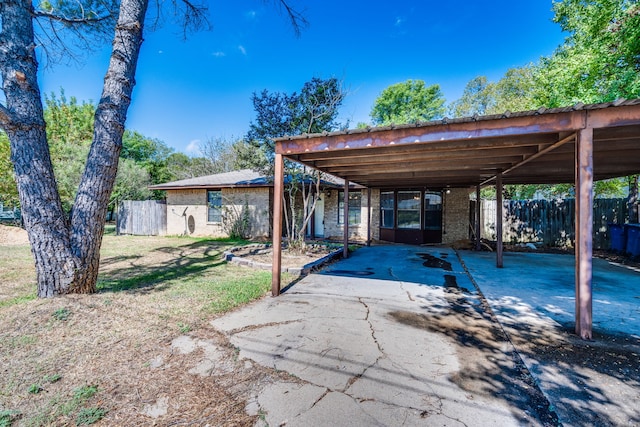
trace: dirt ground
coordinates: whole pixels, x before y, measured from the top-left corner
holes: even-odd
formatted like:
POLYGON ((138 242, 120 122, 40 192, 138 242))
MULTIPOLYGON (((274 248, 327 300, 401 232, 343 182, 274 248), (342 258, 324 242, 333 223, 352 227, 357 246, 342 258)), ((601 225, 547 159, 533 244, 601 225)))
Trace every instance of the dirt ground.
POLYGON ((248 392, 255 384, 287 374, 270 371, 238 359, 236 349, 229 345, 227 339, 208 325, 210 321, 224 311, 228 301, 216 301, 216 289, 223 289, 234 282, 245 283, 259 281, 262 295, 269 289, 269 274, 224 263, 222 254, 231 244, 179 238, 117 236, 107 235, 103 243, 101 270, 102 289, 95 295, 75 295, 43 300, 35 298, 35 272, 24 230, 3 228, 0 252, 0 426, 63 426, 76 424, 81 413, 104 411, 103 418, 94 425, 123 426, 174 425, 251 426, 258 417, 248 415, 245 410, 248 392), (203 372, 201 366, 212 347, 225 363, 225 369, 210 368, 203 372), (185 336, 197 343, 191 352, 185 353, 172 344, 177 338, 185 336))
MULTIPOLYGON (((310 244, 303 252, 297 251, 292 251, 285 249, 282 252, 282 268, 300 268, 329 254, 337 249, 337 247, 320 244, 310 244)), ((249 246, 233 251, 233 255, 239 257, 263 264, 272 264, 272 250, 271 246, 259 245, 257 246, 249 246)))
POLYGON ((0 245, 24 245, 29 244, 28 238, 27 234, 25 230, 19 227, 11 226, 0 224, 0 245))

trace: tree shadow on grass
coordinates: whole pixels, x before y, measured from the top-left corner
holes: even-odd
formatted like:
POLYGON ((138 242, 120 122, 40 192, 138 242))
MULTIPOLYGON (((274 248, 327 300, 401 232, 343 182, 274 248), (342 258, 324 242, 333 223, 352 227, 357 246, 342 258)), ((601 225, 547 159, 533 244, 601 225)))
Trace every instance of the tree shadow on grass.
POLYGON ((97 287, 99 293, 129 291, 133 290, 160 291, 167 289, 169 282, 179 278, 185 279, 200 276, 204 271, 227 264, 222 255, 224 250, 229 248, 230 244, 223 244, 209 240, 201 240, 190 244, 173 247, 169 246, 157 248, 149 252, 149 257, 152 258, 154 253, 172 254, 172 258, 160 266, 156 264, 144 265, 145 255, 126 255, 111 257, 101 261, 101 265, 114 265, 120 262, 133 261, 141 261, 134 264, 130 263, 120 268, 114 268, 105 273, 100 274, 97 287))

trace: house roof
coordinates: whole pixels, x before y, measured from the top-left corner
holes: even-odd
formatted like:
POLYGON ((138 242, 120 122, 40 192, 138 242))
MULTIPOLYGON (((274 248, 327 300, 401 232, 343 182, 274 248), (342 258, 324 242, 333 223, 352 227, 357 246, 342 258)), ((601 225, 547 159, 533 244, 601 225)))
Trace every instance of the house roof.
POLYGON ((250 169, 241 170, 204 176, 171 182, 151 186, 148 188, 155 190, 193 189, 223 187, 227 188, 240 187, 251 187, 272 186, 272 183, 266 179, 263 175, 250 169))
MULTIPOLYGON (((244 187, 248 188, 255 187, 268 187, 273 186, 273 179, 263 175, 250 169, 243 169, 241 170, 204 176, 149 186, 150 190, 172 190, 195 189, 220 188, 233 188, 244 187)), ((341 188, 344 184, 344 180, 330 175, 325 175, 321 181, 323 187, 341 188)), ((356 184, 350 184, 350 187, 360 187, 356 184)))
POLYGON ((567 108, 545 109, 496 115, 448 119, 405 125, 379 127, 318 134, 306 134, 275 139, 277 153, 303 164, 365 186, 377 188, 405 186, 455 187, 490 183, 502 171, 504 183, 520 184, 569 183, 574 181, 575 167, 576 135, 584 129, 593 129, 593 152, 594 176, 596 180, 629 175, 640 172, 640 99, 588 105, 578 104, 567 108))

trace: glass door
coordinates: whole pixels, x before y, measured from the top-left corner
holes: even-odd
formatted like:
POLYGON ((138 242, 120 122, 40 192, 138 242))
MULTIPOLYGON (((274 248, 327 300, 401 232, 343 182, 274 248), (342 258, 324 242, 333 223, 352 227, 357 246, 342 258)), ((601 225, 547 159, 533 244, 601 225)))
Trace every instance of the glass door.
POLYGON ((442 191, 424 191, 424 239, 425 243, 442 243, 442 209, 443 205, 442 200, 442 191))

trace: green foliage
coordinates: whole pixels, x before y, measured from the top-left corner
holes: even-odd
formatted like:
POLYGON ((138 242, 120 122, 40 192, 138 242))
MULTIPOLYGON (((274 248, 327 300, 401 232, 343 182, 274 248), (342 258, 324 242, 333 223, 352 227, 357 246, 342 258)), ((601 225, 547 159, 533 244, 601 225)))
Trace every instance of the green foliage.
POLYGON ((80 181, 93 136, 93 121, 96 107, 90 103, 79 103, 75 97, 67 99, 63 89, 58 97, 54 92, 45 97, 45 104, 44 117, 47 124, 47 134, 49 149, 60 196, 65 211, 70 211, 73 204, 80 181))
POLYGON ((243 158, 244 162, 252 158, 256 163, 251 168, 269 173, 274 153, 273 138, 306 133, 318 133, 335 130, 338 126, 336 119, 339 109, 346 95, 341 86, 341 82, 335 78, 323 79, 314 76, 310 81, 306 82, 299 93, 288 94, 263 90, 258 96, 255 92, 252 96, 252 101, 256 115, 255 121, 251 122, 245 139, 256 148, 262 151, 263 155, 250 158, 243 158))
POLYGON ((444 105, 445 101, 439 85, 426 86, 423 80, 408 80, 404 82, 394 84, 385 89, 375 101, 370 115, 375 125, 405 124, 432 120, 440 118, 444 115, 445 109, 444 105))
POLYGON ((31 394, 38 394, 44 389, 38 384, 31 384, 28 389, 28 392, 31 394))
POLYGON ((79 411, 76 418, 76 426, 85 425, 90 425, 95 423, 102 419, 106 415, 107 411, 105 409, 97 407, 93 407, 91 408, 84 408, 79 411))
POLYGON ((476 115, 482 115, 501 114, 507 111, 525 111, 539 108, 539 100, 536 96, 536 70, 532 64, 522 67, 509 69, 498 82, 489 82, 485 76, 479 76, 473 79, 467 84, 461 98, 453 102, 448 108, 453 117, 466 117, 476 115))
POLYGON ((449 108, 450 112, 453 117, 464 117, 478 115, 485 115, 495 102, 495 98, 494 91, 495 85, 489 84, 485 76, 478 76, 467 83, 461 98, 453 103, 449 108))
POLYGON ((17 305, 33 300, 37 298, 36 294, 34 293, 35 294, 26 295, 0 301, 0 308, 7 307, 9 307, 13 305, 17 305))
MULTIPOLYGON (((67 98, 63 89, 58 96, 54 93, 45 97, 44 117, 47 124, 47 134, 50 152, 59 192, 64 209, 70 211, 82 176, 93 136, 93 124, 96 106, 88 102, 79 103, 75 97, 67 98)), ((148 191, 146 186, 174 180, 174 173, 169 168, 168 158, 174 153, 163 141, 146 137, 136 131, 126 130, 123 135, 123 145, 118 173, 110 201, 111 207, 121 200, 129 199, 140 200, 163 196, 148 191)), ((8 138, 4 132, 0 132, 0 200, 10 207, 18 204, 17 188, 13 176, 13 168, 10 158, 10 148, 8 138)))
POLYGON ((255 145, 246 140, 237 140, 232 146, 235 158, 235 169, 246 169, 265 170, 268 163, 267 157, 264 150, 260 149, 256 149, 255 145))
POLYGON ((260 297, 269 289, 271 277, 269 272, 260 271, 248 278, 230 278, 223 283, 218 283, 216 286, 218 290, 216 293, 209 306, 209 310, 213 313, 222 313, 260 297))
POLYGON ((534 95, 536 82, 534 65, 530 64, 522 67, 514 68, 509 69, 501 79, 493 85, 492 90, 494 98, 493 102, 487 110, 487 114, 500 114, 509 111, 514 112, 538 109, 540 105, 534 95))
POLYGON ((536 94, 541 104, 550 107, 566 106, 577 102, 588 103, 606 102, 621 98, 636 98, 640 96, 640 5, 637 1, 621 0, 563 0, 554 3, 554 19, 569 36, 553 55, 542 59, 537 69, 538 89, 536 94))
POLYGON ((121 158, 119 162, 118 172, 110 200, 110 205, 112 206, 124 200, 146 200, 152 198, 153 194, 147 187, 151 182, 148 170, 144 168, 141 164, 126 158, 121 158))
POLYGON ((52 316, 55 320, 60 321, 67 321, 71 313, 68 308, 59 308, 52 313, 52 316))
POLYGON ((568 35, 565 41, 552 55, 541 58, 537 63, 511 69, 496 83, 488 83, 484 77, 478 77, 469 82, 462 97, 450 106, 450 111, 456 116, 480 114, 484 105, 486 114, 498 114, 507 111, 523 111, 544 107, 551 108, 568 106, 578 103, 596 103, 612 101, 619 98, 633 99, 640 97, 640 2, 627 0, 562 0, 553 3, 554 19, 568 35))
POLYGON ((162 182, 186 179, 212 174, 212 166, 209 160, 203 157, 190 157, 182 153, 173 153, 166 159, 166 178, 162 182))
POLYGON ((46 375, 43 379, 43 381, 44 381, 51 384, 56 382, 60 380, 63 377, 59 374, 54 374, 50 375, 46 375))
MULTIPOLYGON (((519 184, 517 185, 505 185, 503 189, 504 198, 510 200, 530 200, 538 198, 548 199, 559 198, 571 198, 575 197, 575 190, 573 184, 547 184, 543 185, 527 184, 525 185, 519 184)), ((627 196, 627 178, 616 178, 612 179, 604 180, 594 182, 594 198, 622 198, 627 196)), ((484 199, 495 199, 496 195, 494 186, 484 187, 481 191, 481 197, 484 199)))
POLYGON ((0 410, 0 427, 9 427, 12 425, 13 421, 16 417, 20 415, 21 414, 17 411, 7 410, 0 410))
POLYGON ((94 396, 98 391, 98 386, 94 385, 85 385, 78 388, 74 389, 73 396, 74 400, 80 402, 84 402, 94 396))
POLYGON ((0 202, 4 204, 7 207, 18 206, 19 202, 17 187, 14 176, 13 167, 10 157, 10 144, 7 135, 0 129, 0 202))
POLYGON ((177 325, 180 332, 180 333, 185 334, 191 331, 192 330, 191 325, 180 322, 178 322, 177 325))
POLYGON ((240 208, 230 200, 225 200, 222 225, 225 232, 231 239, 248 239, 251 234, 251 216, 247 198, 246 196, 243 204, 240 208))

